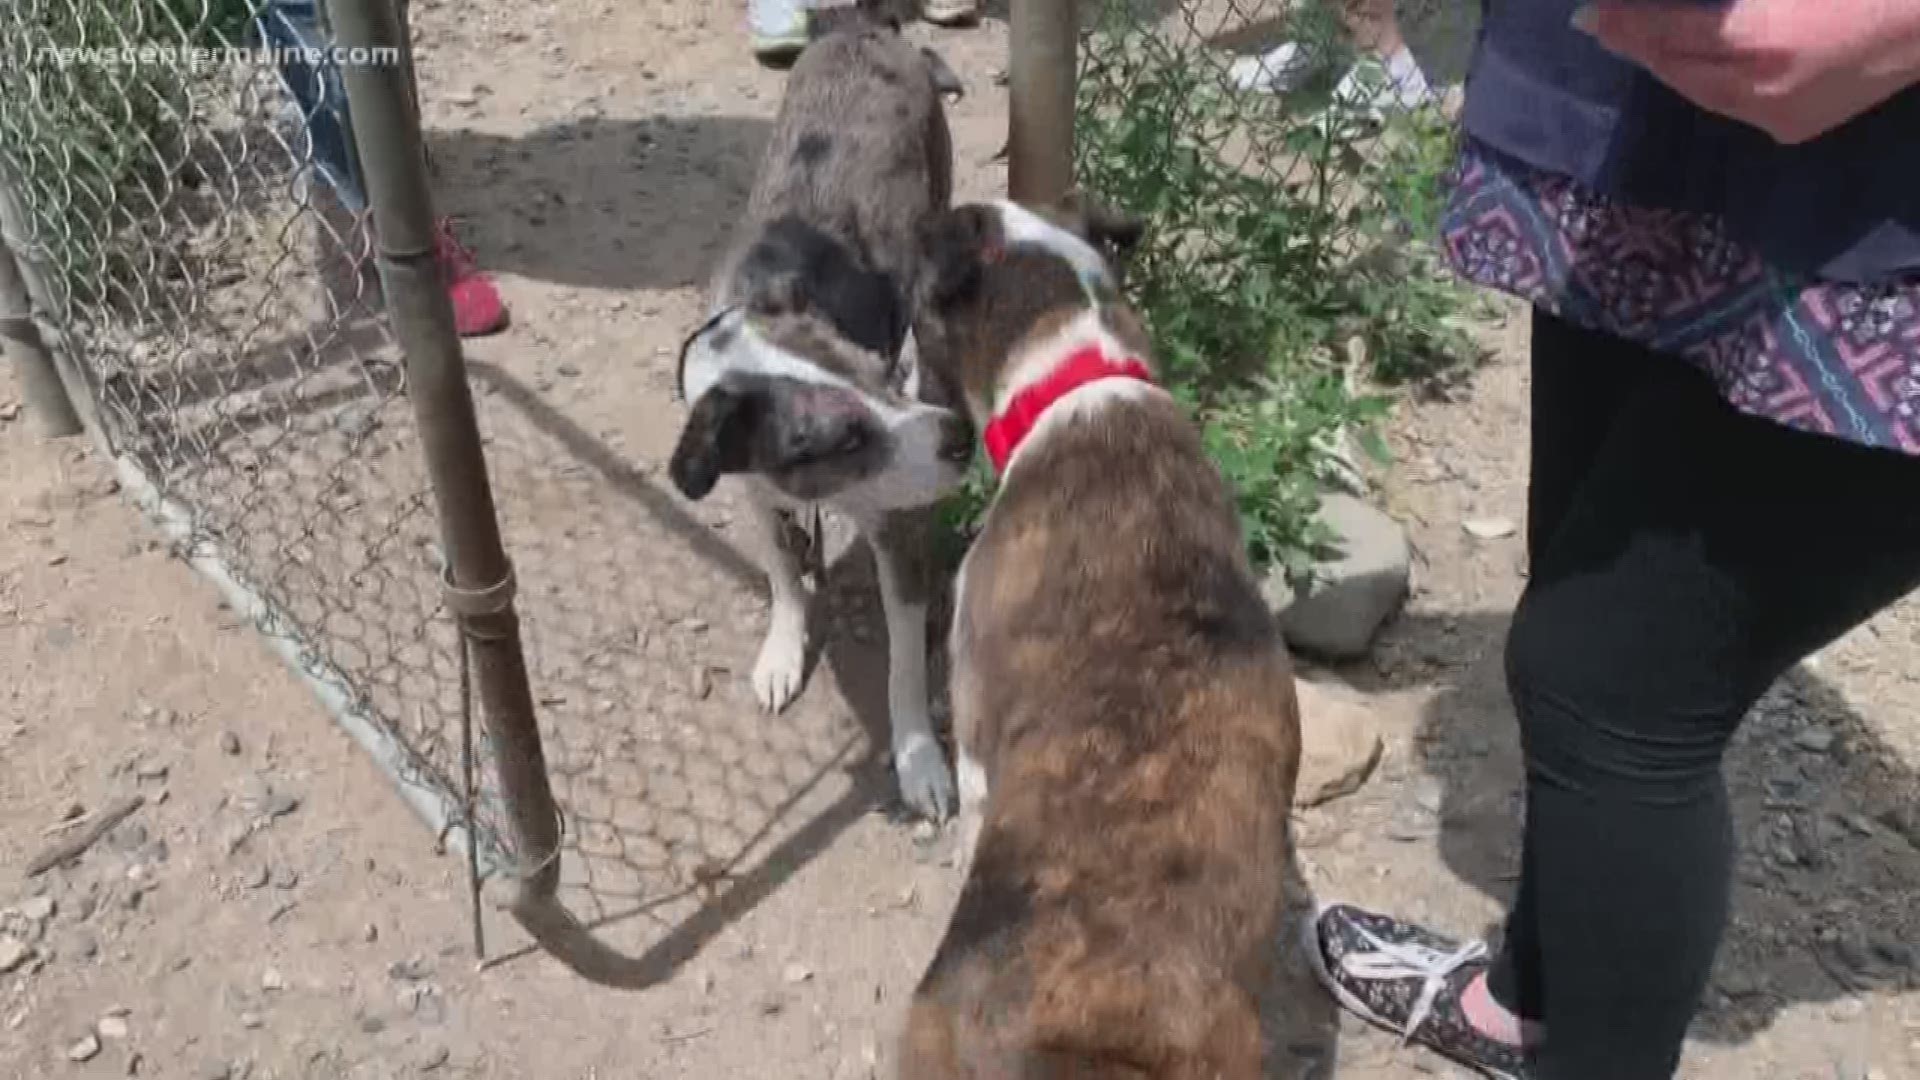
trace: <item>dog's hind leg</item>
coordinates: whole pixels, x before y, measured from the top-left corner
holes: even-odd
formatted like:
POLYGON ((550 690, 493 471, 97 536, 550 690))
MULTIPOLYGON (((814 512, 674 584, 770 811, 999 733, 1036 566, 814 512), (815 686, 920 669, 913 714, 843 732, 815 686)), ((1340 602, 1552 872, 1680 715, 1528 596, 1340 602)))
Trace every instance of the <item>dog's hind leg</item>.
POLYGON ((928 510, 887 513, 870 539, 876 560, 889 641, 888 697, 893 761, 903 802, 931 821, 943 822, 953 815, 956 800, 954 781, 931 724, 927 667, 927 608, 931 585, 930 546, 933 515, 928 510))
POLYGON ((756 700, 771 713, 784 709, 798 694, 804 682, 807 648, 807 593, 802 581, 801 553, 795 550, 780 511, 756 498, 747 498, 749 526, 745 531, 755 558, 769 578, 771 609, 769 626, 752 671, 751 681, 756 700))

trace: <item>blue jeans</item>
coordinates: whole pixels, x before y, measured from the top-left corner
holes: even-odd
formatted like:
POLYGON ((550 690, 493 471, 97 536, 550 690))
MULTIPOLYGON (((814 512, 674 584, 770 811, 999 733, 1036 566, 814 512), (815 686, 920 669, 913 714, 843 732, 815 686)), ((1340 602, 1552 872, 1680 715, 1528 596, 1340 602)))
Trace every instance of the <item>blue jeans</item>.
POLYGON ((367 201, 349 119, 347 98, 338 68, 330 64, 312 65, 298 55, 298 50, 322 48, 332 43, 332 33, 326 22, 322 0, 269 0, 256 21, 263 44, 282 50, 277 65, 282 82, 299 107, 311 146, 311 162, 320 178, 332 188, 346 207, 357 214, 366 210, 367 201))

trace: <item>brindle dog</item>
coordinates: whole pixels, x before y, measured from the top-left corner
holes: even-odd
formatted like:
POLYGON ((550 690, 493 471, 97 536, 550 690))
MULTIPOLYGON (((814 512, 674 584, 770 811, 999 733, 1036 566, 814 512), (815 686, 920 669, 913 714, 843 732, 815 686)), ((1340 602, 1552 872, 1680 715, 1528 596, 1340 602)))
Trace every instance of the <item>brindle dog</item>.
POLYGON ((967 876, 952 921, 913 999, 901 1047, 900 1080, 1258 1080, 1265 1057, 1257 1007, 1282 908, 1300 730, 1290 658, 1250 566, 1233 497, 1183 409, 1153 382, 1151 350, 1139 319, 1116 298, 1113 261, 1139 238, 1138 226, 1118 216, 1074 208, 1044 214, 1002 203, 961 207, 930 224, 925 324, 1003 474, 998 491, 960 573, 950 648, 963 834, 969 847, 967 876))

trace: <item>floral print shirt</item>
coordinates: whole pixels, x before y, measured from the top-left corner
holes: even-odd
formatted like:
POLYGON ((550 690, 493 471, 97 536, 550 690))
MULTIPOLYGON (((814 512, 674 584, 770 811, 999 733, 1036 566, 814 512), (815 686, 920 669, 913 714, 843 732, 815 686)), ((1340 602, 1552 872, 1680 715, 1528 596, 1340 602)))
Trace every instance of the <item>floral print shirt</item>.
POLYGON ((1920 457, 1920 275, 1860 286, 1785 274, 1727 235, 1717 216, 1623 205, 1561 176, 1538 170, 1468 137, 1454 175, 1442 229, 1447 254, 1456 271, 1478 285, 1509 293, 1586 328, 1603 331, 1695 364, 1713 379, 1728 403, 1747 413, 1795 428, 1920 457))

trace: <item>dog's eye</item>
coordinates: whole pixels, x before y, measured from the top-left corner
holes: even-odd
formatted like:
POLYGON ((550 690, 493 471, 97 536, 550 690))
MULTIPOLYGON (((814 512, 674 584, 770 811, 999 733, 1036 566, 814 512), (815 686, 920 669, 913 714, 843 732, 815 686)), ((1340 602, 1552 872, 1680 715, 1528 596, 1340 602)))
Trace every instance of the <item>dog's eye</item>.
POLYGON ((850 455, 861 450, 866 446, 868 439, 866 431, 859 427, 854 427, 847 430, 836 444, 832 452, 835 455, 850 455))

